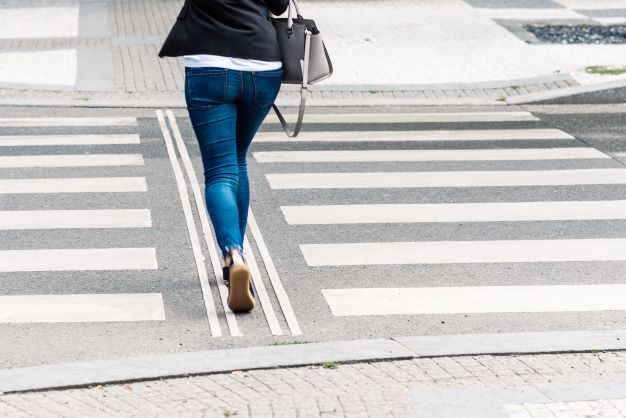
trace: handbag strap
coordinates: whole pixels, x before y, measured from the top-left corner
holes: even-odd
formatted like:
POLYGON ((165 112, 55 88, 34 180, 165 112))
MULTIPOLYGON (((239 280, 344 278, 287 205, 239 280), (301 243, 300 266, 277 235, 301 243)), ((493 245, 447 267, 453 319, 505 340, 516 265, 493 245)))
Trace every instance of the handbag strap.
POLYGON ((294 7, 296 12, 296 17, 300 18, 301 16, 299 6, 297 2, 297 0, 291 0, 289 1, 288 10, 288 14, 287 21, 288 23, 287 27, 290 31, 291 30, 293 26, 293 9, 294 7), (293 4, 293 8, 292 7, 293 4))
POLYGON ((306 104, 306 100, 308 95, 308 89, 302 88, 300 92, 300 102, 299 109, 298 118, 292 129, 276 105, 274 103, 273 108, 284 130, 288 137, 292 138, 296 137, 299 133, 303 124, 303 119, 305 111, 306 104))
POLYGON ((304 59, 302 63, 302 69, 303 79, 300 91, 300 101, 298 117, 293 129, 289 125, 276 105, 274 103, 273 108, 287 136, 291 138, 296 137, 299 133, 302 127, 308 93, 309 80, 308 82, 309 70, 310 46, 311 37, 312 33, 307 29, 305 29, 305 40, 304 59))

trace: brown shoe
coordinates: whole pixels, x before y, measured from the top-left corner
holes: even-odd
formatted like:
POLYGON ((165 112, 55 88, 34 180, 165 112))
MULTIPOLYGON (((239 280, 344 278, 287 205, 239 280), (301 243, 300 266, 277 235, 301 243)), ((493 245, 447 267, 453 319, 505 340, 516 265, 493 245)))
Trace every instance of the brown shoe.
POLYGON ((255 303, 253 295, 251 291, 251 276, 249 267, 238 252, 234 251, 231 255, 231 262, 228 269, 229 294, 227 302, 230 309, 234 312, 248 312, 254 309, 255 303))

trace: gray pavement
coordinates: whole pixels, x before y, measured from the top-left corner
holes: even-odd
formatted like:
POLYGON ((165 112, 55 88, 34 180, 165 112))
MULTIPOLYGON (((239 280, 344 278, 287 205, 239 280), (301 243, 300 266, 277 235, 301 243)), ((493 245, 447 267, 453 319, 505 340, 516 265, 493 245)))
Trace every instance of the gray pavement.
MULTIPOLYGON (((235 319, 243 336, 233 336, 218 294, 219 279, 211 270, 211 256, 202 242, 211 291, 223 337, 212 337, 176 182, 154 110, 5 108, 3 122, 16 117, 38 122, 41 117, 137 117, 137 126, 72 127, 24 126, 0 128, 4 139, 46 135, 139 134, 140 144, 2 147, 2 156, 139 153, 144 157, 144 166, 112 167, 2 168, 2 180, 32 178, 146 176, 147 193, 92 193, 2 194, 1 211, 69 209, 149 208, 152 214, 152 228, 1 230, 2 249, 155 247, 159 269, 151 271, 86 271, 2 272, 0 278, 4 296, 158 292, 162 295, 166 321, 106 321, 2 323, 2 367, 9 373, 24 367, 83 361, 129 361, 135 365, 122 370, 125 374, 141 366, 140 355, 192 355, 195 351, 251 347, 271 348, 271 344, 335 341, 356 338, 470 334, 481 336, 506 332, 544 331, 563 350, 596 350, 570 343, 556 332, 571 330, 625 330, 623 310, 582 312, 490 313, 335 316, 321 290, 334 288, 488 286, 600 285, 623 284, 624 261, 366 266, 308 266, 302 254, 300 244, 402 241, 624 238, 624 220, 561 221, 397 224, 288 225, 279 207, 288 205, 388 203, 422 203, 620 200, 625 192, 623 184, 536 187, 338 189, 280 190, 270 188, 266 173, 410 171, 611 169, 623 167, 624 107, 612 105, 542 105, 525 108, 413 108, 375 109, 355 123, 357 109, 319 109, 309 115, 308 132, 359 132, 364 136, 391 132, 448 130, 450 137, 461 131, 543 128, 559 129, 576 137, 572 140, 460 141, 255 142, 249 159, 253 193, 252 209, 261 233, 248 232, 270 304, 235 319), (564 150, 591 146, 617 158, 519 161, 432 161, 321 163, 258 163, 254 153, 272 151, 454 150, 543 149, 554 147, 564 150), (399 112, 434 119, 466 112, 476 116, 491 111, 527 111, 540 120, 520 122, 394 122, 399 112), (274 282, 279 277, 302 333, 291 330, 274 282), (268 312, 273 309, 282 335, 273 335, 268 312), (326 117, 345 122, 313 123, 326 117), (270 259, 263 256, 259 242, 264 242, 270 259), (386 123, 372 121, 384 116, 386 123)), ((241 416, 327 416, 332 412, 340 416, 461 416, 449 399, 461 399, 463 407, 478 417, 622 416, 623 358, 617 353, 513 357, 507 356, 401 360, 340 366, 335 370, 321 366, 245 372, 73 390, 0 396, 4 416, 144 416, 149 414, 223 416, 236 412, 241 416), (454 362, 505 363, 538 359, 549 365, 527 371, 502 367, 490 374, 480 370, 461 371, 454 362), (414 376, 424 373, 410 369, 426 362, 451 364, 451 370, 429 377, 426 386, 420 377, 379 377, 375 370, 392 367, 414 376), (266 375, 275 379, 242 389, 232 376, 266 375), (355 388, 353 370, 363 370, 369 383, 355 388), (299 384, 295 373, 319 389, 299 384), (574 373, 554 372, 553 363, 574 373), (337 390, 333 377, 342 379, 337 390)), ((338 357, 339 350, 314 350, 314 361, 300 354, 295 365, 369 359, 356 354, 338 357)), ((197 174, 201 172, 198 150, 183 111, 177 111, 177 122, 197 174)), ((261 357, 239 354, 247 363, 233 363, 232 370, 261 368, 261 357)), ((434 352, 421 354, 430 344, 418 339, 411 346, 421 356, 437 356, 434 352)), ((127 377, 131 382, 168 374, 155 367, 153 374, 127 377)), ((115 369, 81 381, 80 385, 98 382, 115 369)), ((30 380, 45 382, 38 369, 32 369, 30 380)), ((267 124, 260 137, 278 129, 276 124, 267 124)), ((549 344, 541 343, 529 352, 544 351, 549 344)), ((194 210, 195 226, 201 231, 198 213, 194 210)), ((620 348, 613 345, 598 345, 599 349, 620 348)), ((464 354, 482 351, 475 346, 464 354)), ((71 381, 72 373, 59 373, 71 381)))
MULTIPOLYGON (((323 25, 340 69, 333 82, 314 87, 303 141, 285 141, 275 120, 265 124, 249 155, 254 223, 247 234, 259 306, 252 314, 233 316, 224 306, 214 242, 202 216, 201 194, 194 195, 194 178, 202 185, 202 169, 195 138, 182 108, 182 60, 158 60, 155 54, 181 1, 58 1, 52 2, 0 2, 0 14, 13 22, 24 6, 36 17, 9 36, 0 28, 0 126, 0 141, 38 140, 38 145, 0 146, 0 211, 9 218, 0 219, 0 361, 0 388, 12 393, 10 376, 27 371, 21 391, 129 380, 127 384, 0 395, 0 416, 236 416, 603 417, 626 417, 624 359, 621 350, 620 330, 626 329, 622 300, 626 263, 620 240, 626 238, 626 221, 622 213, 601 218, 588 208, 581 219, 566 219, 567 211, 557 211, 555 219, 522 220, 518 211, 509 220, 417 220, 411 209, 384 222, 288 222, 284 208, 313 206, 307 216, 320 216, 315 205, 343 205, 335 210, 359 213, 355 205, 439 205, 535 202, 545 211, 549 202, 612 204, 626 199, 626 184, 620 176, 626 163, 623 79, 591 79, 580 69, 587 64, 616 64, 624 48, 589 47, 576 54, 570 46, 545 47, 519 28, 546 19, 515 17, 544 9, 555 16, 581 15, 569 23, 621 17, 625 2, 609 0, 592 8, 580 0, 388 2, 371 14, 363 2, 361 24, 376 16, 379 24, 367 39, 353 39, 340 23, 354 3, 317 1, 306 4, 323 25), (10 227, 25 210, 150 210, 149 227, 10 227), (48 260, 53 266, 30 272, 27 265, 42 263, 34 258, 15 268, 18 250, 154 248, 157 268, 67 268, 71 264, 117 264, 91 253, 90 259, 48 260), (352 173, 441 173, 451 182, 484 171, 489 182, 504 179, 500 186, 462 187, 329 186, 324 183, 352 173), (146 191, 47 193, 8 191, 16 179, 33 188, 29 180, 103 178, 107 187, 124 187, 109 178, 145 178, 146 191), (581 259, 540 261, 530 245, 511 251, 514 261, 472 262, 471 245, 481 242, 559 244, 548 249, 581 259), (588 170, 589 176, 611 172, 612 183, 521 185, 506 184, 509 173, 544 171, 546 178, 561 170, 588 170), (55 164, 72 155, 140 155, 142 165, 37 166, 38 157, 52 156, 55 164), (449 262, 423 262, 421 251, 400 251, 398 262, 372 262, 387 243, 420 243, 425 251, 439 241, 449 262), (552 148, 562 152, 599 150, 602 158, 474 158, 475 152, 547 151, 552 148), (139 143, 88 145, 43 145, 57 134, 88 141, 88 135, 138 135, 139 143), (399 56, 387 26, 413 28, 415 55, 406 61, 380 58, 382 53, 399 56), (136 299, 104 314, 87 298, 119 294, 136 299), (68 126, 84 117, 136 118, 136 124, 68 126), (287 182, 315 174, 313 187, 280 188, 272 181, 283 173, 287 182), (81 301, 64 309, 34 302, 33 296, 81 301), (359 73, 351 66, 373 57, 389 66, 359 73), (171 121, 160 127, 155 109, 172 108, 181 134, 171 121), (488 120, 489 112, 528 112, 526 119, 488 120), (486 311, 464 296, 478 289, 500 295, 481 299, 486 311), (506 136, 535 129, 549 129, 522 139, 484 138, 496 132, 506 136), (395 348, 385 355, 373 354, 367 338, 395 348), (334 249, 318 256, 318 266, 306 251, 313 245, 334 249), (299 161, 263 162, 256 156, 291 158, 300 154, 299 161), (345 151, 326 162, 314 161, 322 152, 345 151), (514 335, 505 347, 488 345, 507 333, 514 335), (137 380, 209 373, 215 375, 161 379, 142 383, 137 380), (567 331, 589 331, 578 343, 567 331), (440 294, 440 307, 420 291, 440 294), (63 127, 41 118, 66 118, 63 127), (358 152, 379 151, 371 161, 358 152), (418 296, 408 303, 399 302, 406 293, 418 296), (32 307, 26 316, 16 298, 32 307), (538 341, 523 332, 545 332, 538 341), (602 249, 583 246, 602 239, 602 249), (337 291, 349 292, 347 298, 334 300, 337 291), (112 366, 105 374, 96 372, 104 363, 112 366), (524 291, 534 303, 524 305, 524 291), (26 118, 8 125, 9 118, 26 118)), ((278 99, 281 106, 294 106, 298 95, 287 87, 278 99)))
MULTIPOLYGON (((82 271, 2 272, 0 276, 4 295, 141 293, 156 292, 163 294, 166 321, 49 323, 7 323, 0 325, 5 343, 1 346, 3 367, 18 367, 149 354, 186 352, 219 348, 262 346, 278 341, 325 341, 379 337, 537 331, 624 329, 623 311, 604 309, 574 312, 559 307, 556 312, 517 313, 513 311, 422 314, 337 316, 323 292, 332 289, 472 287, 476 286, 611 285, 623 284, 625 261, 595 261, 503 263, 481 263, 309 266, 300 248, 302 244, 508 240, 620 239, 626 234, 623 219, 594 219, 517 222, 400 223, 289 225, 281 211, 281 206, 322 205, 575 201, 612 201, 624 199, 624 184, 552 186, 444 188, 271 189, 267 173, 479 171, 526 170, 621 169, 624 163, 612 158, 515 161, 438 161, 319 163, 258 163, 254 153, 272 151, 387 150, 479 150, 594 147, 610 155, 624 152, 622 117, 619 108, 612 107, 612 113, 582 107, 538 106, 533 114, 541 120, 524 122, 370 123, 307 124, 308 132, 358 132, 451 131, 544 128, 557 128, 575 136, 576 140, 547 140, 539 138, 525 141, 255 142, 249 161, 253 194, 252 211, 258 224, 258 232, 248 231, 260 279, 267 291, 266 304, 249 315, 236 316, 237 325, 243 336, 235 336, 219 298, 219 279, 211 268, 213 257, 202 243, 209 284, 223 337, 212 337, 186 224, 163 137, 152 110, 123 112, 113 109, 7 109, 6 117, 71 116, 138 116, 138 127, 34 127, 2 128, 2 135, 139 133, 140 145, 3 147, 4 156, 137 153, 143 154, 145 165, 129 167, 3 168, 3 179, 29 178, 146 176, 147 193, 91 193, 3 194, 1 210, 149 208, 152 214, 152 228, 1 230, 2 251, 53 248, 100 248, 155 247, 159 269, 148 271, 82 271), (276 280, 284 286, 286 298, 282 297, 276 280), (286 311, 285 301, 293 307, 293 317, 286 311), (302 334, 287 321, 294 318, 302 334)), ((199 154, 188 122, 181 111, 177 120, 196 173, 201 173, 199 154)), ((447 108, 419 108, 421 114, 469 111, 480 114, 491 109, 447 108)), ((277 125, 267 124, 261 136, 277 129, 277 125)), ((195 224, 201 236, 202 226, 194 207, 195 224)))
MULTIPOLYGON (((380 4, 376 10, 367 2, 354 9, 352 2, 304 2, 303 8, 318 20, 335 61, 336 73, 333 78, 312 88, 311 105, 339 105, 403 103, 408 104, 503 104, 509 97, 524 102, 526 95, 547 92, 559 96, 559 90, 574 87, 599 88, 608 81, 624 82, 623 78, 610 76, 592 77, 583 70, 588 65, 618 65, 623 46, 586 46, 578 54, 579 45, 543 45, 522 28, 524 24, 555 22, 541 17, 541 10, 578 16, 580 20, 569 18, 571 24, 600 24, 585 15, 595 12, 591 5, 571 4, 566 1, 498 2, 477 2, 453 0, 442 2, 411 2, 396 0, 380 4), (518 17, 516 9, 535 17, 518 17), (358 16, 358 25, 347 16, 358 16), (443 17, 457 15, 457 22, 443 17), (473 53, 479 46, 482 54, 473 53), (408 47, 413 54, 405 54, 408 47)), ((44 4, 36 1, 21 2, 19 8, 12 2, 0 3, 0 12, 8 22, 19 19, 20 10, 31 10, 32 17, 28 24, 11 26, 12 32, 0 33, 0 59, 4 63, 0 75, 0 102, 4 104, 154 106, 183 106, 181 95, 183 72, 183 59, 159 59, 156 55, 181 4, 181 0, 155 1, 100 0, 58 0, 44 4)), ((284 105, 297 102, 297 94, 286 87, 278 98, 284 105)), ((626 6, 618 1, 611 10, 617 17, 626 6)), ((606 7, 598 6, 598 12, 606 11, 606 7)))
POLYGON ((8 417, 140 416, 213 417, 409 417, 432 418, 452 417, 485 418, 604 418, 626 416, 626 364, 623 351, 579 354, 549 354, 502 356, 489 355, 414 359, 343 364, 331 363, 303 367, 263 370, 241 370, 228 373, 112 385, 99 385, 89 388, 0 395, 0 415, 8 417))

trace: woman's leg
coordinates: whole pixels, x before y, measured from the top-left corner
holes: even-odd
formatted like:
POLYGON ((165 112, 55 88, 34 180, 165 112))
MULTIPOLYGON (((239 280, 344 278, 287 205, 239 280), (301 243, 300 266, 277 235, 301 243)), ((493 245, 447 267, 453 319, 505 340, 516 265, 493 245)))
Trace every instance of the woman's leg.
POLYGON ((237 138, 237 150, 238 178, 239 186, 237 196, 240 235, 240 242, 242 247, 246 231, 250 194, 246 158, 249 146, 275 100, 280 88, 282 77, 282 70, 272 70, 274 71, 243 72, 243 95, 238 103, 236 132, 237 138))
POLYGON ((204 168, 206 204, 216 235, 219 245, 224 255, 234 249, 241 251, 238 202, 239 177, 236 134, 237 106, 228 100, 228 81, 237 81, 235 77, 229 77, 228 71, 217 69, 195 70, 188 70, 186 82, 186 95, 189 115, 198 141, 204 168))

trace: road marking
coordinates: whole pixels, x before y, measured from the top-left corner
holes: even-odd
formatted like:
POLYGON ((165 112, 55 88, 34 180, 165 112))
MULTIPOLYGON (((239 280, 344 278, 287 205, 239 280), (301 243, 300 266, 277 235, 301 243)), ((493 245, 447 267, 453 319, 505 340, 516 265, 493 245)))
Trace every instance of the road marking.
POLYGON ((626 200, 607 201, 556 201, 522 202, 466 203, 440 204, 383 204, 282 206, 281 209, 288 224, 296 225, 319 224, 405 223, 440 222, 482 222, 527 221, 626 219, 626 200))
POLYGON ((136 134, 117 134, 113 135, 41 135, 29 136, 25 135, 11 136, 0 136, 0 146, 52 146, 75 145, 111 145, 136 144, 140 144, 140 137, 136 134))
POLYGON ((0 180, 0 194, 50 193, 79 193, 124 192, 145 192, 147 188, 145 177, 97 177, 95 178, 67 178, 23 179, 4 179, 0 180))
POLYGON ((575 10, 591 10, 614 9, 626 9, 626 1, 622 0, 594 0, 592 3, 587 0, 556 0, 556 2, 570 9, 575 10))
POLYGON ((606 154, 593 148, 542 148, 538 149, 486 149, 418 150, 387 150, 335 151, 279 151, 257 152, 253 153, 255 160, 261 163, 308 162, 361 162, 394 161, 503 161, 585 159, 612 159, 606 154))
POLYGON ((626 18, 624 17, 591 17, 591 19, 603 25, 621 25, 625 23, 626 23, 626 18))
POLYGON ((133 117, 47 117, 42 118, 0 118, 0 127, 9 127, 13 128, 20 127, 98 127, 125 126, 137 127, 137 119, 133 117))
MULTIPOLYGON (((228 306, 227 300, 228 296, 228 289, 223 280, 223 275, 222 268, 208 218, 207 211, 199 183, 185 144, 179 129, 175 118, 172 112, 168 109, 167 116, 170 123, 175 141, 183 162, 184 167, 191 184, 194 199, 201 223, 203 234, 216 280, 219 294, 225 314, 231 336, 243 336, 237 322, 236 317, 232 311, 228 306)), ((207 274, 206 282, 202 284, 209 289, 207 274)))
MULTIPOLYGON (((307 114, 306 119, 307 124, 367 123, 431 123, 496 122, 536 121, 540 120, 530 113, 523 111, 501 112, 459 112, 425 113, 397 113, 393 114, 383 113, 341 114, 307 114)), ((263 122, 276 124, 279 122, 278 118, 273 114, 269 114, 263 122)), ((292 120, 288 116, 287 120, 292 120)))
POLYGON ((80 322, 106 322, 129 321, 165 321, 165 315, 162 297, 161 293, 138 293, 136 294, 83 294, 61 295, 30 295, 0 296, 0 323, 23 323, 80 322))
POLYGON ((248 223, 253 236, 263 260, 269 278, 288 326, 292 335, 301 335, 302 332, 291 304, 288 296, 284 288, 269 252, 268 248, 261 234, 260 229, 251 210, 249 212, 248 223))
POLYGON ((402 288, 323 289, 322 292, 334 316, 381 315, 416 315, 439 314, 526 312, 582 312, 605 311, 626 311, 626 285, 620 284, 611 285, 556 285, 534 286, 478 286, 456 287, 402 288))
POLYGON ((518 140, 572 140, 576 138, 558 129, 505 129, 499 130, 491 129, 489 130, 433 130, 411 131, 335 131, 313 132, 301 132, 297 138, 289 138, 282 132, 260 132, 255 137, 255 142, 392 142, 409 141, 413 142, 430 141, 495 141, 518 140))
POLYGON ((9 156, 0 156, 0 168, 23 168, 46 167, 77 167, 100 166, 117 166, 144 165, 144 161, 141 154, 88 154, 78 155, 31 155, 9 156))
POLYGON ((581 261, 626 261, 626 239, 560 239, 558 240, 502 240, 480 241, 439 241, 405 242, 350 243, 330 244, 308 244, 300 245, 301 250, 309 266, 375 265, 489 263, 552 262, 581 261))
MULTIPOLYGON (((71 38, 79 36, 79 8, 77 3, 71 4, 56 5, 56 7, 33 7, 20 2, 12 4, 10 2, 7 8, 0 9, 0 21, 4 22, 0 29, 0 39, 22 39, 45 38, 71 38)), ((45 71, 46 67, 39 69, 45 71)), ((46 3, 41 3, 41 5, 46 5, 46 3)))
POLYGON ((283 333, 277 318, 267 291, 263 282, 263 279, 255 256, 249 241, 247 237, 244 237, 244 250, 246 254, 247 260, 251 270, 251 275, 252 281, 265 316, 272 335, 283 335, 283 333))
MULTIPOLYGON (((167 115, 173 130, 175 138, 189 177, 196 200, 196 204, 203 228, 206 243, 210 253, 224 308, 228 315, 232 315, 233 326, 231 333, 236 332, 241 336, 234 315, 227 305, 228 290, 224 285, 222 278, 222 272, 213 237, 211 231, 206 208, 198 182, 197 177, 175 118, 172 112, 168 110, 167 115)), ((293 335, 300 335, 301 332, 287 296, 270 257, 251 210, 249 210, 249 224, 273 288, 289 327, 293 335)), ((252 271, 253 282, 271 331, 274 336, 283 334, 264 285, 260 271, 247 237, 244 242, 252 271)))
POLYGON ((80 228, 140 228, 152 226, 150 209, 108 209, 106 210, 62 210, 0 211, 0 230, 35 229, 80 228))
POLYGON ((157 109, 156 113, 160 128, 162 132, 168 155, 174 173, 186 223, 191 243, 202 292, 206 311, 211 333, 213 337, 221 337, 222 334, 212 293, 209 285, 207 272, 204 263, 204 256, 201 250, 199 238, 192 212, 192 210, 187 190, 187 186, 179 163, 177 159, 175 149, 164 116, 163 111, 157 109))
POLYGON ((295 173, 265 174, 272 189, 310 189, 317 188, 321 189, 334 188, 338 189, 349 188, 421 188, 444 187, 480 187, 541 186, 607 184, 626 184, 626 169, 583 169, 561 170, 505 171, 455 171, 433 172, 369 172, 347 173, 295 173))
POLYGON ((569 20, 573 19, 580 20, 585 20, 589 19, 587 16, 577 13, 573 10, 565 8, 474 8, 475 11, 484 16, 492 19, 513 20, 544 20, 548 19, 565 20, 569 20))
POLYGON ((0 272, 8 272, 51 271, 81 271, 104 270, 153 270, 158 268, 155 248, 105 248, 101 249, 47 249, 25 250, 0 250, 0 272))
MULTIPOLYGON (((57 49, 53 50, 0 52, 0 83, 12 84, 17 88, 25 89, 35 85, 45 85, 49 89, 54 88, 76 86, 78 54, 77 49, 57 49)), ((5 22, 1 17, 0 21, 5 22)))

